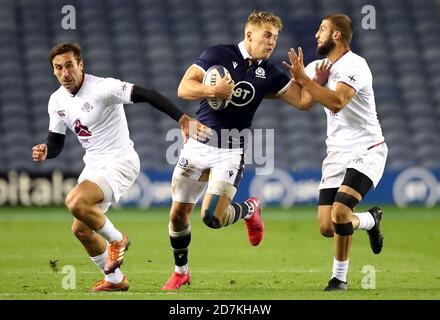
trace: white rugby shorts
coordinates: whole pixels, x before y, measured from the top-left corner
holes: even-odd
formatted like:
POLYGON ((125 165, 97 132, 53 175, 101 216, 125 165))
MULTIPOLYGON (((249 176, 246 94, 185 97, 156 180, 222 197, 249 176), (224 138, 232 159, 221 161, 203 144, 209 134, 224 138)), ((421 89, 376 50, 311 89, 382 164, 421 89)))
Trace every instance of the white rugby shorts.
POLYGON ((173 201, 196 204, 200 198, 207 184, 209 186, 220 180, 228 183, 238 188, 239 183, 243 177, 244 165, 244 153, 243 148, 228 149, 215 147, 204 144, 193 139, 189 139, 182 149, 178 162, 173 173, 173 189, 172 191, 173 201), (209 181, 205 182, 199 181, 203 173, 206 169, 210 169, 209 181))
POLYGON ((370 178, 375 189, 383 174, 387 157, 388 151, 387 145, 384 142, 364 149, 360 149, 350 152, 345 152, 329 151, 327 156, 324 160, 322 166, 322 175, 319 190, 330 188, 339 188, 343 182, 347 168, 353 168, 370 178))
POLYGON ((110 157, 103 159, 88 159, 84 168, 78 179, 78 184, 86 180, 92 181, 100 187, 104 194, 104 200, 98 205, 105 213, 113 202, 118 202, 123 195, 134 183, 140 171, 140 162, 139 157, 136 151, 133 149, 128 152, 116 157, 110 157))

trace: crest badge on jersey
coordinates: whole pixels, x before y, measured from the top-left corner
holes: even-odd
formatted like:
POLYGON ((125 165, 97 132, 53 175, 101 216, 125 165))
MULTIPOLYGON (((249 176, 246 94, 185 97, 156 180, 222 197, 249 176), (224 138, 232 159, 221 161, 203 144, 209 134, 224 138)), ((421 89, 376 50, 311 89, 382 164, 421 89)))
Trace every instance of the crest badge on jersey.
POLYGON ((82 111, 89 112, 93 109, 93 106, 91 105, 87 102, 86 101, 81 109, 82 111))
POLYGON ((189 160, 185 158, 182 157, 179 159, 178 166, 184 169, 188 167, 189 164, 189 160))
POLYGON ((339 72, 335 72, 332 76, 331 74, 331 79, 336 82, 340 79, 340 77, 339 72))
POLYGON ((255 76, 261 78, 265 79, 266 78, 265 71, 262 67, 258 67, 255 72, 255 76))

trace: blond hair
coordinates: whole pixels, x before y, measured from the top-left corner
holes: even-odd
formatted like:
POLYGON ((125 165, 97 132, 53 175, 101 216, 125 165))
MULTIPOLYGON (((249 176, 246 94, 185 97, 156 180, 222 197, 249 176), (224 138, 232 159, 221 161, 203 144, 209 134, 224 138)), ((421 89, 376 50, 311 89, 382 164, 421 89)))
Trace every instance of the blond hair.
POLYGON ((269 12, 257 11, 253 11, 249 16, 247 20, 246 27, 251 24, 261 26, 261 24, 266 23, 270 23, 280 31, 281 31, 283 26, 282 23, 281 18, 269 12))

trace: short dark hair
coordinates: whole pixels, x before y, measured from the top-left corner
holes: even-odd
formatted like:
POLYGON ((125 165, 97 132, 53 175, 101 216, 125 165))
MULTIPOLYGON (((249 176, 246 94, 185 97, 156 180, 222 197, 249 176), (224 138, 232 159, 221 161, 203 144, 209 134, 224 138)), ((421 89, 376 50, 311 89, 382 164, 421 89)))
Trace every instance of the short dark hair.
POLYGON ((353 28, 351 19, 346 15, 342 14, 332 14, 334 15, 329 15, 324 18, 324 20, 327 20, 331 22, 333 31, 337 31, 341 32, 341 40, 344 45, 349 46, 351 42, 353 32, 353 28))
POLYGON ((66 42, 62 42, 53 46, 50 50, 48 56, 50 62, 52 66, 52 62, 56 55, 58 55, 70 52, 74 52, 73 53, 78 63, 83 59, 82 56, 82 51, 81 46, 77 43, 66 42))

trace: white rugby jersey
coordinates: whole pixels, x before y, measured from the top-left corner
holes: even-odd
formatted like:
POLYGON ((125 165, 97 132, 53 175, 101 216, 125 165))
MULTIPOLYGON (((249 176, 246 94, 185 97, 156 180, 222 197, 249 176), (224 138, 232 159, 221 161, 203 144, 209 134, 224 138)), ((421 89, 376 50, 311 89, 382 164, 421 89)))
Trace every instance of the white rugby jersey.
MULTIPOLYGON (((359 148, 368 148, 385 140, 377 117, 373 86, 373 81, 370 69, 365 59, 349 50, 348 52, 332 64, 328 81, 326 87, 334 91, 338 82, 342 82, 350 86, 357 92, 353 99, 342 110, 337 113, 333 113, 329 109, 324 108, 327 115, 327 137, 326 142, 328 151, 348 151, 359 148)), ((305 71, 310 78, 313 78, 315 74, 315 65, 324 60, 315 60, 307 65, 305 71)))
POLYGON ((70 93, 62 86, 49 97, 48 110, 50 120, 49 131, 65 135, 68 127, 76 136, 86 151, 84 161, 95 159, 99 159, 122 155, 126 152, 133 149, 133 143, 129 137, 129 132, 123 104, 131 103, 131 93, 133 85, 113 78, 102 78, 91 75, 85 74, 83 83, 78 92, 74 95, 70 93))

